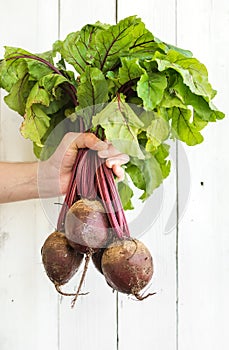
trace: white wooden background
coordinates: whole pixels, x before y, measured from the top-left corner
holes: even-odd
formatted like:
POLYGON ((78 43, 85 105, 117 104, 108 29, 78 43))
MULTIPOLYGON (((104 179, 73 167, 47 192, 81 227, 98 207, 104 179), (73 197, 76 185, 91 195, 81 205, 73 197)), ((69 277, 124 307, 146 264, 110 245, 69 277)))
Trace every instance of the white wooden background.
MULTIPOLYGON (((155 196, 163 201, 152 226, 141 238, 149 247, 154 257, 156 271, 150 289, 157 291, 157 295, 143 302, 136 302, 124 295, 113 293, 105 284, 101 275, 91 266, 84 289, 91 292, 88 296, 80 298, 75 309, 70 309, 70 300, 59 297, 45 274, 41 262, 40 249, 44 240, 53 229, 48 208, 50 204, 36 200, 0 205, 0 350, 39 350, 43 349, 58 350, 78 349, 83 350, 124 350, 128 349, 185 350, 226 350, 229 346, 228 322, 229 304, 229 228, 228 201, 229 155, 228 146, 229 118, 210 126, 204 131, 205 143, 193 148, 181 147, 182 154, 177 149, 178 159, 173 156, 174 164, 172 174, 155 196), (189 201, 184 199, 189 188, 189 175, 191 179, 189 201), (189 169, 184 157, 185 153, 188 160, 189 169), (180 216, 177 221, 176 214, 180 216)), ((99 21, 111 23, 133 14, 138 14, 156 36, 168 42, 190 50, 207 66, 211 83, 218 92, 215 102, 223 112, 228 113, 229 79, 229 39, 229 0, 117 0, 83 0, 0 0, 0 57, 2 57, 4 45, 18 46, 36 52, 46 51, 59 36, 62 40, 69 32, 79 30, 85 23, 99 21)), ((1 91, 0 112, 0 161, 25 161, 34 159, 30 142, 25 141, 19 133, 20 117, 8 109, 3 100, 1 91)))

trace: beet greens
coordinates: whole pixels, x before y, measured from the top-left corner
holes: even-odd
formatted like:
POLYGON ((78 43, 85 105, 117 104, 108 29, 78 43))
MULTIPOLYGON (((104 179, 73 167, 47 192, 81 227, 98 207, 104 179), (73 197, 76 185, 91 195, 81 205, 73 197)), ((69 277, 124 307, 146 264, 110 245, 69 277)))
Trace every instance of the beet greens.
POLYGON ((145 26, 138 16, 130 16, 113 25, 98 23, 86 25, 78 31, 68 34, 66 38, 55 42, 51 50, 40 54, 34 54, 20 48, 12 47, 5 47, 5 57, 0 62, 0 87, 8 92, 5 101, 10 107, 24 117, 21 127, 21 134, 33 141, 36 156, 43 159, 49 157, 67 131, 81 131, 80 120, 83 120, 85 130, 105 136, 120 152, 129 154, 130 159, 125 169, 129 178, 124 187, 130 190, 125 191, 123 186, 118 186, 125 210, 134 208, 131 201, 133 184, 142 191, 141 199, 145 201, 170 173, 169 146, 167 142, 170 138, 180 140, 191 146, 201 143, 204 139, 200 131, 209 123, 223 118, 224 114, 214 106, 213 101, 216 92, 208 81, 208 73, 206 67, 194 57, 190 51, 181 49, 156 38, 145 26), (56 139, 51 146, 47 139, 54 133, 57 125, 67 120, 58 130, 56 139), (136 180, 140 173, 140 180, 136 180))

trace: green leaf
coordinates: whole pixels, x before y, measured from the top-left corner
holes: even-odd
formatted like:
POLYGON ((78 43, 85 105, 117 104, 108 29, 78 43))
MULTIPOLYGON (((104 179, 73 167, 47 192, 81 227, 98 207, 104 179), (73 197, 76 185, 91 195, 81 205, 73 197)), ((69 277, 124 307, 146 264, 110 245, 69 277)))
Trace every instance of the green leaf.
POLYGON ((144 123, 144 128, 143 126, 142 131, 144 131, 144 134, 142 133, 137 137, 145 142, 141 142, 142 146, 146 149, 147 152, 154 152, 157 147, 165 140, 169 137, 170 133, 170 127, 169 122, 166 115, 164 118, 164 113, 162 112, 163 108, 157 111, 159 112, 153 111, 144 111, 140 116, 141 121, 144 123))
POLYGON ((136 187, 142 190, 145 190, 146 187, 144 175, 138 166, 132 164, 131 160, 127 163, 126 167, 126 171, 130 176, 133 183, 136 187))
POLYGON ((119 81, 122 85, 130 81, 130 82, 141 77, 142 73, 143 75, 145 71, 139 64, 139 60, 137 58, 131 59, 126 58, 122 58, 121 61, 122 66, 119 69, 119 81))
POLYGON ((182 101, 172 90, 168 91, 164 91, 164 94, 162 99, 160 103, 160 106, 166 108, 178 107, 183 108, 187 108, 187 105, 183 102, 182 101))
POLYGON ((31 90, 26 102, 25 115, 24 120, 21 126, 21 132, 24 137, 28 138, 39 145, 43 145, 42 144, 41 140, 47 130, 49 126, 49 121, 50 119, 46 113, 42 109, 40 105, 49 106, 50 100, 48 92, 39 86, 39 83, 36 83, 31 90))
POLYGON ((81 74, 85 71, 86 66, 87 66, 89 61, 88 56, 88 51, 90 47, 92 41, 97 32, 104 28, 107 28, 107 26, 104 26, 98 22, 97 24, 93 25, 89 24, 85 26, 79 31, 68 34, 64 41, 59 40, 54 43, 53 48, 54 52, 59 52, 64 60, 73 66, 76 71, 81 74))
POLYGON ((69 83, 68 79, 61 75, 52 73, 45 76, 40 79, 38 83, 41 90, 43 88, 46 92, 49 98, 49 103, 42 103, 41 109, 48 115, 50 115, 54 114, 58 111, 64 106, 71 102, 70 99, 69 95, 64 91, 63 87, 67 85, 64 85, 69 83))
MULTIPOLYGON (((43 77, 49 74, 53 73, 53 72, 52 68, 46 65, 46 64, 35 59, 35 56, 34 59, 25 58, 24 60, 27 62, 27 65, 30 76, 30 79, 38 80, 43 77)), ((48 52, 44 52, 46 53, 36 55, 36 56, 44 59, 45 61, 50 63, 53 64, 53 59, 50 51, 48 52)))
MULTIPOLYGON (((84 120, 86 130, 98 131, 98 137, 106 137, 120 152, 130 154, 130 162, 125 166, 133 184, 143 192, 142 200, 148 198, 170 172, 169 147, 164 142, 169 137, 179 139, 191 146, 202 142, 203 138, 200 132, 208 123, 222 119, 225 115, 216 108, 212 102, 216 92, 209 83, 207 70, 205 66, 192 56, 191 52, 165 43, 154 36, 137 16, 130 16, 113 25, 98 23, 88 24, 79 31, 69 34, 63 41, 57 40, 53 46, 53 50, 37 54, 33 54, 20 48, 6 47, 5 59, 0 61, 0 87, 8 92, 5 101, 9 107, 25 117, 20 130, 23 136, 33 141, 35 154, 45 159, 53 152, 65 133, 69 131, 79 132, 81 116, 84 120), (70 64, 73 71, 66 69, 70 64), (60 122, 61 128, 56 130, 60 122)), ((132 208, 131 198, 132 194, 131 184, 126 180, 118 185, 124 208, 132 208)))
POLYGON ((200 118, 197 114, 198 113, 195 113, 193 119, 193 125, 195 126, 196 130, 200 131, 209 123, 205 121, 200 118))
POLYGON ((43 137, 50 132, 53 127, 57 124, 57 120, 58 121, 65 118, 64 111, 61 112, 61 117, 57 114, 65 105, 68 106, 69 98, 68 94, 64 94, 62 89, 60 89, 60 86, 69 81, 61 75, 55 74, 48 74, 40 79, 32 88, 26 102, 26 113, 24 122, 22 123, 21 132, 25 138, 29 138, 37 145, 33 148, 39 150, 36 148, 42 147, 44 141, 43 137), (52 127, 50 130, 50 113, 54 119, 52 122, 52 127))
POLYGON ((6 72, 10 80, 14 83, 21 78, 27 73, 30 75, 30 80, 38 80, 42 77, 53 72, 53 69, 45 63, 53 64, 53 60, 51 51, 50 51, 35 55, 31 53, 20 48, 14 47, 5 47, 5 62, 6 72), (40 63, 39 59, 43 59, 45 61, 40 63))
POLYGON ((108 88, 107 82, 102 72, 97 68, 95 68, 88 66, 83 74, 81 75, 80 84, 78 88, 77 95, 80 108, 84 108, 90 106, 94 106, 102 103, 107 102, 108 98, 107 88, 108 88))
POLYGON ((103 107, 104 103, 108 101, 108 85, 106 80, 102 72, 98 68, 87 66, 84 73, 81 76, 80 83, 77 92, 77 97, 79 104, 77 108, 77 112, 84 117, 84 120, 87 127, 90 127, 90 123, 92 116, 96 115, 96 113, 100 112, 103 107))
POLYGON ((133 58, 136 57, 140 58, 142 61, 152 59, 153 56, 156 51, 163 52, 167 52, 168 49, 166 44, 161 41, 160 40, 155 38, 153 34, 148 30, 146 29, 144 24, 141 22, 138 26, 138 31, 137 36, 135 41, 131 47, 129 56, 133 58))
MULTIPOLYGON (((5 60, 9 60, 7 59, 12 58, 15 56, 22 55, 30 55, 32 54, 28 51, 21 48, 8 46, 5 46, 5 52, 4 56, 5 60)), ((12 64, 9 62, 14 62, 14 63, 17 61, 13 60, 11 61, 7 61, 10 66, 12 64)))
POLYGON ((137 90, 138 96, 142 98, 143 102, 143 105, 146 110, 153 110, 160 102, 162 100, 164 91, 167 85, 167 80, 164 74, 158 73, 154 73, 148 74, 146 71, 141 77, 137 84, 137 90))
POLYGON ((25 117, 20 129, 22 136, 31 140, 39 146, 43 146, 41 140, 42 138, 45 134, 49 126, 49 121, 50 119, 43 111, 39 106, 40 105, 33 104, 27 111, 25 117))
POLYGON ((144 110, 140 115, 139 117, 142 122, 143 122, 144 126, 142 129, 144 130, 148 130, 147 129, 150 125, 153 119, 154 121, 155 117, 155 113, 157 112, 153 111, 146 111, 144 110))
POLYGON ((79 126, 77 122, 72 122, 66 115, 67 111, 64 107, 57 111, 59 112, 54 113, 49 121, 49 125, 45 133, 42 137, 39 145, 34 142, 34 152, 37 158, 44 160, 48 159, 54 152, 64 136, 68 132, 79 132, 79 126))
POLYGON ((111 100, 119 93, 119 89, 121 86, 121 85, 118 78, 118 71, 109 71, 106 73, 106 77, 108 85, 108 90, 109 100, 111 100))
MULTIPOLYGON (((145 25, 142 21, 138 19, 137 25, 134 28, 133 34, 134 40, 130 49, 131 53, 135 52, 140 49, 145 48, 150 48, 152 43, 155 43, 154 36, 148 29, 146 29, 145 25)), ((134 19, 135 21, 135 17, 131 17, 134 19)))
POLYGON ((163 71, 170 68, 176 70, 182 77, 183 81, 190 89, 195 94, 203 96, 206 100, 210 101, 214 97, 216 92, 212 88, 208 80, 208 73, 206 67, 196 59, 191 57, 191 58, 175 50, 170 49, 166 55, 156 52, 154 58, 157 62, 159 71, 163 71))
MULTIPOLYGON (((39 80, 39 84, 47 91, 51 102, 55 98, 60 99, 55 94, 56 87, 61 84, 69 80, 58 74, 54 74, 53 69, 47 66, 46 63, 40 62, 36 59, 42 58, 48 63, 53 64, 51 52, 46 52, 37 56, 34 55, 24 50, 17 48, 7 47, 5 55, 6 59, 4 63, 3 71, 1 77, 4 81, 4 88, 10 92, 8 96, 4 98, 9 107, 15 110, 22 115, 24 114, 28 96, 36 83, 36 80, 39 80), (11 59, 15 57, 19 58, 11 59)), ((44 95, 41 99, 48 95, 44 92, 40 93, 44 95)), ((56 111, 53 105, 51 110, 56 111)), ((47 102, 41 104, 48 106, 47 102)))
POLYGON ((48 106, 50 102, 50 100, 48 92, 44 89, 39 86, 39 83, 36 83, 31 90, 31 91, 28 97, 26 105, 26 109, 30 108, 33 104, 41 104, 45 106, 48 106))
MULTIPOLYGON (((163 174, 160 165, 155 157, 151 154, 147 152, 144 152, 145 156, 145 160, 143 161, 139 159, 135 158, 131 158, 130 163, 130 164, 135 166, 139 169, 138 172, 140 171, 144 180, 144 189, 143 187, 144 192, 140 198, 145 201, 162 182, 163 180, 163 174)), ((129 171, 129 169, 134 169, 130 167, 126 170, 130 176, 133 182, 136 178, 133 171, 129 171)), ((141 188, 143 184, 143 181, 141 181, 141 188)), ((135 183, 137 185, 136 180, 135 183)))
POLYGON ((47 92, 53 96, 58 98, 57 92, 60 85, 65 83, 69 83, 69 80, 63 76, 58 74, 54 74, 52 73, 46 75, 39 80, 39 86, 44 88, 46 92, 47 92))
POLYGON ((28 96, 29 92, 33 86, 34 82, 29 81, 29 76, 27 73, 23 78, 19 79, 11 88, 10 93, 6 96, 4 98, 5 101, 8 106, 8 107, 17 112, 21 115, 23 116, 25 112, 26 103, 28 96))
POLYGON ((122 152, 141 159, 144 159, 144 156, 140 148, 137 137, 139 129, 143 127, 143 124, 128 104, 123 101, 119 99, 114 99, 112 102, 108 103, 106 107, 99 113, 93 117, 93 126, 101 125, 104 128, 107 139, 112 142, 115 147, 122 152))
POLYGON ((117 185, 119 194, 122 204, 124 210, 129 210, 134 209, 133 205, 131 201, 131 199, 133 196, 133 191, 128 184, 127 180, 120 182, 119 181, 117 185))
POLYGON ((191 116, 192 118, 192 114, 191 110, 174 107, 173 109, 169 111, 169 114, 172 120, 172 125, 173 133, 174 131, 176 137, 187 144, 187 145, 192 146, 200 143, 203 141, 203 137, 199 131, 195 126, 194 124, 190 122, 191 116))
POLYGON ((5 60, 8 59, 17 52, 22 53, 28 53, 28 52, 21 49, 10 47, 6 47, 5 50, 5 59, 0 62, 0 87, 4 89, 9 92, 18 81, 22 79, 27 75, 28 71, 27 63, 23 60, 21 59, 7 60, 9 61, 5 60))
MULTIPOLYGON (((168 122, 163 118, 156 114, 153 114, 156 116, 154 120, 152 120, 146 131, 147 131, 147 135, 148 139, 154 147, 158 147, 162 142, 168 138, 170 130, 168 122)), ((147 144, 146 146, 146 151, 147 149, 147 144)))
POLYGON ((176 51, 180 53, 184 56, 191 58, 193 55, 191 51, 190 50, 186 50, 175 46, 167 43, 164 45, 166 45, 168 49, 167 48, 167 52, 171 49, 176 51))
POLYGON ((189 88, 184 84, 181 78, 182 77, 177 77, 176 81, 175 82, 171 88, 174 92, 179 100, 182 100, 183 105, 187 107, 189 105, 193 106, 194 110, 203 121, 211 122, 215 122, 218 119, 222 119, 225 115, 221 112, 216 110, 216 109, 212 104, 212 103, 207 102, 203 97, 195 94, 191 92, 189 88))
POLYGON ((156 150, 154 153, 154 155, 157 161, 160 165, 161 171, 162 171, 162 175, 164 179, 170 174, 171 166, 171 161, 166 159, 169 155, 169 145, 162 143, 156 150))
POLYGON ((91 45, 88 51, 88 58, 90 59, 90 63, 104 72, 114 69, 112 68, 119 63, 120 57, 124 52, 128 52, 128 50, 135 41, 139 31, 138 32, 139 27, 138 26, 142 21, 134 16, 130 16, 120 21, 115 25, 111 26, 107 29, 102 30, 97 32, 95 36, 92 38, 91 45))

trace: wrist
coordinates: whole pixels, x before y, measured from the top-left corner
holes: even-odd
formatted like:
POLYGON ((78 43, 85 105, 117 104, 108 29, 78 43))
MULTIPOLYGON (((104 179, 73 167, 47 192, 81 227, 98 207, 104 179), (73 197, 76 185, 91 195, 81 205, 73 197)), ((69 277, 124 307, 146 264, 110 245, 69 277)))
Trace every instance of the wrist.
POLYGON ((61 195, 60 180, 60 171, 56 167, 52 165, 49 159, 47 160, 38 162, 37 177, 37 184, 38 196, 41 198, 46 198, 55 197, 61 195))
POLYGON ((27 162, 23 163, 18 163, 18 167, 14 170, 17 170, 15 176, 15 188, 17 185, 17 188, 15 192, 18 194, 18 198, 15 200, 18 200, 35 199, 39 197, 38 188, 37 175, 38 163, 36 162, 27 162))

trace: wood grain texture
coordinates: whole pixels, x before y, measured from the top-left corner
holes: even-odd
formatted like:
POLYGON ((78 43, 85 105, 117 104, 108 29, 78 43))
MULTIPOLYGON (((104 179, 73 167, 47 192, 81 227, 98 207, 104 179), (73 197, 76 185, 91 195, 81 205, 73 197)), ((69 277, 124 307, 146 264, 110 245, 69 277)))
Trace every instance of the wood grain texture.
MULTIPOLYGON (((148 291, 157 291, 156 295, 142 302, 136 301, 125 295, 113 293, 91 262, 83 290, 90 293, 78 299, 75 309, 71 309, 71 298, 60 297, 47 277, 41 262, 40 249, 46 237, 52 232, 58 212, 58 206, 54 205, 55 200, 20 202, 0 206, 0 350, 40 350, 44 348, 55 350, 66 350, 70 348, 104 350, 149 349, 166 350, 227 350, 229 339, 227 328, 229 282, 228 277, 229 263, 228 206, 229 188, 228 184, 229 170, 228 134, 229 123, 227 119, 208 126, 204 132, 205 142, 193 148, 173 145, 171 174, 146 206, 138 204, 135 211, 127 214, 131 232, 148 246, 153 256, 156 271, 148 291)), ((18 46, 36 52, 48 50, 58 37, 62 39, 70 32, 78 30, 85 24, 97 21, 111 23, 130 15, 138 15, 155 35, 164 41, 192 51, 194 55, 207 66, 211 83, 218 92, 215 101, 218 108, 228 114, 229 79, 227 34, 229 27, 229 3, 225 0, 182 1, 150 0, 135 1, 125 0, 110 1, 100 0, 83 2, 70 0, 22 0, 17 4, 12 0, 0 4, 0 57, 2 57, 4 45, 18 46)), ((23 139, 19 131, 21 119, 17 114, 8 109, 3 100, 4 92, 0 91, 0 160, 15 161, 34 160, 31 143, 23 139)), ((65 288, 66 292, 75 290, 80 278, 80 272, 65 288)))
MULTIPOLYGON (((0 263, 0 300, 1 310, 0 333, 0 350, 42 349, 44 345, 53 350, 58 350, 58 300, 57 296, 45 275, 41 262, 40 251, 44 239, 52 229, 43 211, 39 200, 13 203, 0 206, 0 230, 1 234, 0 263)), ((0 52, 2 58, 4 45, 22 47, 35 52, 48 50, 57 33, 58 5, 57 1, 22 0, 20 3, 10 0, 0 4, 0 52)), ((3 100, 4 93, 2 91, 1 102, 1 128, 0 148, 1 160, 10 161, 29 161, 34 159, 31 141, 24 140, 19 131, 22 118, 14 112, 8 109, 3 100)))
MULTIPOLYGON (((191 188, 189 202, 184 216, 179 224, 179 349, 221 349, 225 350, 228 348, 229 338, 226 328, 229 306, 227 295, 229 291, 228 269, 229 265, 229 246, 228 231, 229 219, 227 214, 229 189, 228 183, 229 169, 229 156, 227 144, 229 125, 228 117, 214 125, 208 125, 204 132, 204 143, 194 148, 186 148, 191 174, 191 188)), ((229 56, 228 48, 225 44, 229 15, 229 5, 227 1, 211 1, 206 0, 187 2, 178 1, 178 45, 188 47, 207 66, 211 83, 218 92, 215 100, 216 106, 228 115, 228 89, 229 73, 227 64, 229 56)), ((178 175, 182 178, 182 163, 178 175)), ((178 191, 180 199, 182 199, 182 192, 178 191)))

